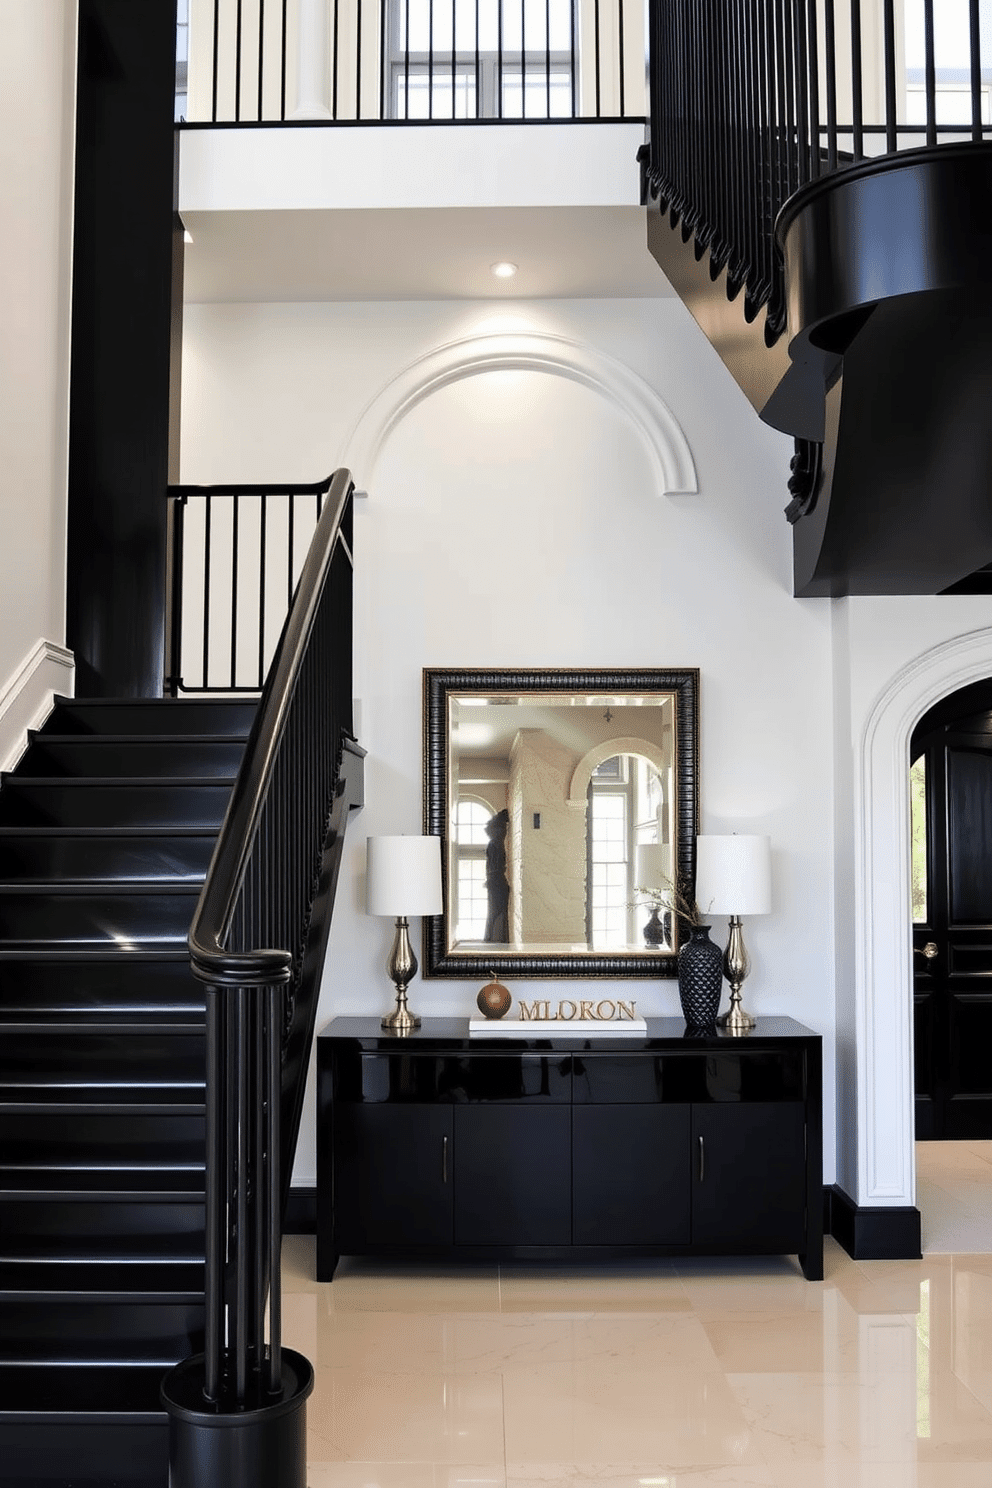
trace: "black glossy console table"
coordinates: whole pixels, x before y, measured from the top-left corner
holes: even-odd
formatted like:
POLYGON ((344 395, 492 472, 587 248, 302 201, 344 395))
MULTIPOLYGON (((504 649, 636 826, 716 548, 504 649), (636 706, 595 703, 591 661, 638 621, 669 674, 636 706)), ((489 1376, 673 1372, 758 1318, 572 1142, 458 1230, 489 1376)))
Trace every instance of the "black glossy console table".
POLYGON ((792 1019, 768 1017, 745 1039, 719 1034, 687 1037, 681 1019, 649 1019, 646 1037, 498 1037, 469 1038, 465 1019, 425 1019, 420 1031, 403 1038, 385 1036, 373 1018, 335 1019, 318 1038, 317 1276, 330 1281, 340 1254, 443 1258, 599 1259, 664 1254, 797 1254, 806 1278, 821 1280, 823 1243, 821 1038, 792 1019))

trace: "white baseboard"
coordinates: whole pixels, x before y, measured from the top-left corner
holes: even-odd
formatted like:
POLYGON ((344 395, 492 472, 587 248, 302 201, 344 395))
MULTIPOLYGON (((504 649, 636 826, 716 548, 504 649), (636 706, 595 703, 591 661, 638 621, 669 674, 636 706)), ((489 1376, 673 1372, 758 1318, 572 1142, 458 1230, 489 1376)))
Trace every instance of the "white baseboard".
POLYGON ((28 730, 40 727, 50 712, 55 695, 72 695, 74 681, 74 653, 42 638, 33 646, 19 666, 0 690, 0 770, 12 770, 26 749, 28 730))

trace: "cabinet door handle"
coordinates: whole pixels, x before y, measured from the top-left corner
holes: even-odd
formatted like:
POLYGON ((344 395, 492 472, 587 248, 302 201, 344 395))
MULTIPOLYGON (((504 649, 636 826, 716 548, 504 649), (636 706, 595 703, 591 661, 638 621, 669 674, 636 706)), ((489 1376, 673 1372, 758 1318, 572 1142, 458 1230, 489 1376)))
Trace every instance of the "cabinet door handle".
POLYGON ((699 1166, 698 1171, 700 1184, 704 1181, 705 1171, 705 1152, 704 1139, 701 1134, 698 1138, 698 1154, 699 1166))
POLYGON ((447 1184, 448 1180, 448 1147, 449 1139, 445 1134, 442 1139, 442 1180, 443 1184, 447 1184))

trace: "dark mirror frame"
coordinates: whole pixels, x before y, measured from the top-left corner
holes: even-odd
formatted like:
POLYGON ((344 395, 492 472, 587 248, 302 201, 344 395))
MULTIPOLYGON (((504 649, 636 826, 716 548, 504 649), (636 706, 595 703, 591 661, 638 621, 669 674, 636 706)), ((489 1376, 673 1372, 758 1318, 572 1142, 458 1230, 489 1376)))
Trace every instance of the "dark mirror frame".
POLYGON ((604 693, 668 692, 676 697, 676 744, 675 787, 678 804, 676 855, 679 877, 691 884, 695 877, 695 841, 698 828, 698 668, 608 671, 544 670, 492 671, 424 669, 424 833, 440 837, 445 914, 424 918, 424 977, 486 980, 490 973, 526 978, 633 978, 677 976, 678 939, 672 953, 590 952, 545 955, 513 952, 454 952, 447 950, 448 860, 446 787, 450 744, 447 727, 449 693, 467 692, 604 693))

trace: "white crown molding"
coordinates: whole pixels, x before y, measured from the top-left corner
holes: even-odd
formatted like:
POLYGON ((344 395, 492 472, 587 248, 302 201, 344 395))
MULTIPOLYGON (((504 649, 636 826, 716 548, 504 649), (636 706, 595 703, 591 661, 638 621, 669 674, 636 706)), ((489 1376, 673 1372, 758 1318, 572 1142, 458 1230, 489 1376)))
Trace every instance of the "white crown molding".
POLYGON ((890 680, 875 701, 862 732, 858 757, 855 833, 856 895, 856 976, 858 1147, 857 1203, 861 1206, 915 1205, 914 1108, 910 881, 911 845, 908 775, 910 738, 915 724, 934 703, 964 686, 992 675, 992 628, 970 631, 932 648, 910 661, 890 680))
POLYGON ((659 494, 695 493, 698 488, 695 466, 687 439, 671 410, 643 378, 619 361, 583 343, 547 333, 516 332, 464 338, 447 343, 416 359, 386 384, 366 406, 348 435, 338 464, 349 469, 364 488, 371 484, 376 463, 390 434, 412 409, 443 387, 477 374, 497 370, 529 370, 566 378, 596 391, 621 413, 638 434, 651 462, 659 494))
POLYGON ((0 691, 0 770, 11 770, 26 748, 28 731, 41 725, 51 710, 55 694, 72 694, 74 678, 74 657, 72 651, 41 638, 30 650, 0 691))

